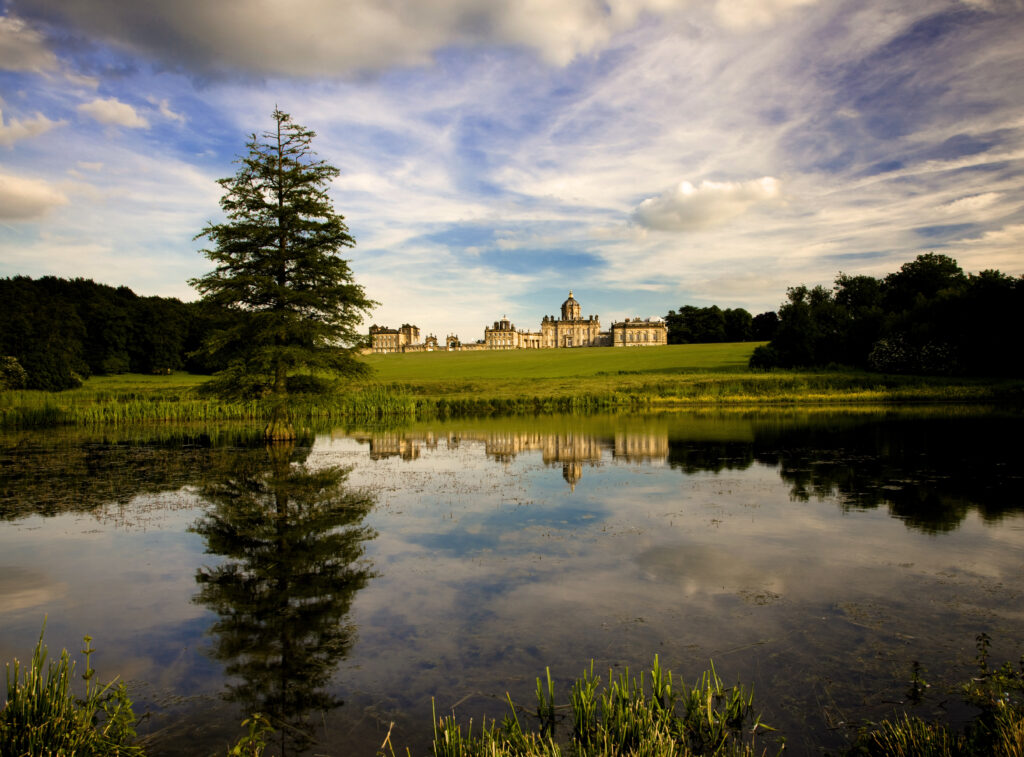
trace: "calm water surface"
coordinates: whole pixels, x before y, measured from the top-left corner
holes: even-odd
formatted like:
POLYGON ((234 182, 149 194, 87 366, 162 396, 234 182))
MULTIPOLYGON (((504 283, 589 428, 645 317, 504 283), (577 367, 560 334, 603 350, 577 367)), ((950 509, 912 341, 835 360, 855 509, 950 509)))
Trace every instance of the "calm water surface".
POLYGON ((712 661, 723 678, 753 684, 765 721, 781 729, 796 755, 837 747, 858 722, 887 715, 905 695, 912 661, 920 661, 933 688, 918 713, 959 712, 948 688, 971 669, 976 633, 992 636, 994 660, 1017 659, 1024 649, 1024 501, 1019 414, 931 409, 911 411, 557 417, 438 422, 404 428, 335 429, 291 449, 266 450, 242 430, 205 434, 176 431, 12 434, 0 439, 0 659, 27 658, 44 622, 50 650, 79 649, 83 633, 93 635, 99 676, 126 678, 154 755, 222 753, 248 712, 269 711, 282 725, 276 753, 374 754, 393 721, 392 743, 428 752, 431 701, 466 718, 502 714, 504 692, 529 707, 535 677, 550 665, 566 702, 568 682, 593 661, 598 670, 648 666, 654 656, 691 683, 712 661))

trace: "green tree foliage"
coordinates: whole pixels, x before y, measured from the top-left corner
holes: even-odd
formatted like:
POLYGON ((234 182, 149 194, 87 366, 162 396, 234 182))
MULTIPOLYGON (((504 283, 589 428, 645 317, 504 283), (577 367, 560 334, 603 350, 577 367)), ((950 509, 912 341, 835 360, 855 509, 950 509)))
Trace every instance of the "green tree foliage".
POLYGON ((200 332, 210 328, 210 320, 197 304, 185 304, 174 298, 140 297, 126 287, 115 288, 85 279, 68 280, 49 276, 36 280, 21 276, 0 280, 0 354, 13 356, 26 371, 26 387, 31 389, 62 390, 80 385, 81 379, 91 375, 128 372, 163 373, 186 367, 188 351, 198 348, 200 332))
MULTIPOLYGON (((236 175, 218 181, 225 191, 220 204, 227 220, 209 224, 199 235, 213 244, 202 252, 216 265, 212 272, 191 281, 206 301, 231 311, 232 320, 206 342, 209 354, 222 356, 229 366, 215 378, 212 388, 221 395, 273 397, 280 409, 299 378, 303 388, 324 391, 327 387, 316 377, 325 372, 339 377, 363 374, 365 366, 353 357, 362 315, 372 307, 339 251, 355 244, 341 215, 335 212, 326 190, 340 170, 317 158, 310 145, 315 133, 293 122, 289 114, 274 110, 274 129, 251 137, 236 175)), ((281 418, 276 412, 267 436, 275 437, 281 418)), ((294 432, 279 429, 286 439, 294 432)))
POLYGON ((776 312, 772 311, 768 311, 753 317, 751 327, 753 341, 769 341, 775 337, 778 327, 778 316, 776 312))
POLYGON ((0 354, 14 356, 27 372, 27 387, 31 389, 61 390, 80 386, 82 377, 91 374, 85 358, 85 343, 86 330, 74 304, 56 295, 53 284, 58 280, 49 278, 35 281, 25 276, 0 280, 0 354))
POLYGON ((721 310, 717 305, 703 308, 688 305, 680 308, 678 313, 671 309, 665 319, 668 332, 668 344, 734 342, 748 341, 753 338, 753 319, 750 313, 742 308, 721 310))
POLYGON ((788 289, 786 302, 780 307, 778 328, 769 346, 756 349, 750 363, 753 368, 816 366, 840 364, 901 373, 981 375, 1022 375, 1024 368, 1024 338, 1015 325, 1024 320, 1024 277, 1014 278, 993 270, 966 276, 953 258, 931 252, 920 256, 883 278, 839 274, 832 288, 799 286, 788 289))

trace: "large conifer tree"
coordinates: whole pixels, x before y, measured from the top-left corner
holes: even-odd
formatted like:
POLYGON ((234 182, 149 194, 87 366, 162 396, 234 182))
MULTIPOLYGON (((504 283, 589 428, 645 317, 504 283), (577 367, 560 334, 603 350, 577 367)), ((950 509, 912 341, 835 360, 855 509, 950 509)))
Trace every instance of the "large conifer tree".
POLYGON ((273 130, 251 135, 236 175, 218 181, 226 191, 220 202, 226 221, 208 224, 196 238, 208 237, 212 247, 201 252, 217 265, 213 271, 190 282, 207 300, 237 313, 229 326, 210 337, 206 350, 228 359, 229 368, 216 376, 211 387, 222 395, 272 398, 274 413, 265 433, 269 439, 286 439, 294 436, 287 410, 288 389, 325 390, 322 375, 353 376, 366 370, 354 357, 356 328, 372 305, 338 251, 356 244, 340 214, 336 213, 326 191, 340 170, 317 158, 310 145, 316 133, 293 122, 290 116, 275 108, 273 130))

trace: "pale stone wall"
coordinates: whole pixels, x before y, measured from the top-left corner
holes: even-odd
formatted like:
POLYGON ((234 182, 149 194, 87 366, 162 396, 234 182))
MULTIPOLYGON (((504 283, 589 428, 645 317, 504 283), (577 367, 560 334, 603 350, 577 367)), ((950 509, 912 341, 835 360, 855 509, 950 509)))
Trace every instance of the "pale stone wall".
POLYGON ((387 353, 431 351, 437 347, 437 340, 435 336, 428 336, 424 343, 420 343, 420 330, 416 325, 404 324, 398 329, 391 329, 386 327, 374 325, 370 328, 371 345, 370 353, 387 353))
POLYGON ((374 353, 391 353, 400 352, 403 345, 403 335, 399 330, 375 325, 370 327, 371 348, 374 353))
POLYGON ((611 324, 611 344, 616 347, 657 346, 667 345, 667 328, 665 322, 657 319, 649 319, 643 320, 637 318, 611 324))
POLYGON ((581 314, 581 307, 570 290, 569 297, 561 306, 561 319, 546 315, 541 323, 540 344, 542 348, 561 348, 601 346, 603 341, 599 318, 595 315, 591 315, 584 319, 581 314))

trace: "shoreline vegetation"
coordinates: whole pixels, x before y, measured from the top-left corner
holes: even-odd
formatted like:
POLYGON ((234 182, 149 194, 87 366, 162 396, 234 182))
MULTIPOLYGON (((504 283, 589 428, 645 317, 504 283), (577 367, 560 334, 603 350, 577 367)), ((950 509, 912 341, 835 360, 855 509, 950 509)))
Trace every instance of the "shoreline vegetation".
MULTIPOLYGON (((784 753, 787 736, 761 721, 752 691, 739 682, 727 687, 712 663, 692 686, 662 667, 656 654, 651 668, 636 675, 627 669, 596 674, 593 664, 571 683, 567 704, 555 704, 558 698, 549 667, 536 681, 536 709, 515 704, 507 692, 508 714, 500 722, 483 718, 476 727, 453 714, 439 716, 434 703, 432 754, 437 757, 606 757, 617 755, 647 755, 651 757, 752 757, 784 753)), ((1024 663, 993 665, 989 659, 990 637, 983 632, 976 637, 976 669, 968 681, 947 692, 940 692, 942 717, 927 719, 921 717, 932 703, 920 664, 912 662, 908 689, 889 717, 877 722, 853 723, 841 754, 847 757, 972 757, 976 755, 1020 755, 1024 747, 1024 663), (949 695, 962 701, 973 713, 965 723, 954 725, 944 707, 949 695)), ((91 637, 85 636, 85 697, 74 696, 74 663, 66 649, 51 662, 41 634, 30 661, 23 668, 17 660, 6 665, 6 703, 0 710, 0 754, 145 755, 149 738, 137 739, 132 702, 124 683, 96 684, 90 662, 91 637)), ((254 713, 241 724, 249 729, 226 754, 262 756, 280 725, 273 715, 254 713)), ((377 757, 397 757, 390 727, 377 757)))
MULTIPOLYGON (((328 396, 292 396, 293 419, 302 425, 386 419, 411 421, 450 417, 604 411, 637 411, 739 407, 882 405, 926 403, 1020 405, 1024 400, 1024 380, 882 374, 853 369, 752 371, 744 366, 758 343, 724 343, 626 349, 597 349, 370 356, 362 358, 372 370, 370 379, 349 381, 328 396)), ((178 373, 169 375, 126 374, 90 377, 80 388, 58 392, 11 390, 0 392, 0 428, 118 425, 145 422, 207 423, 264 421, 272 403, 260 400, 234 401, 205 396, 199 389, 208 376, 178 373)))

